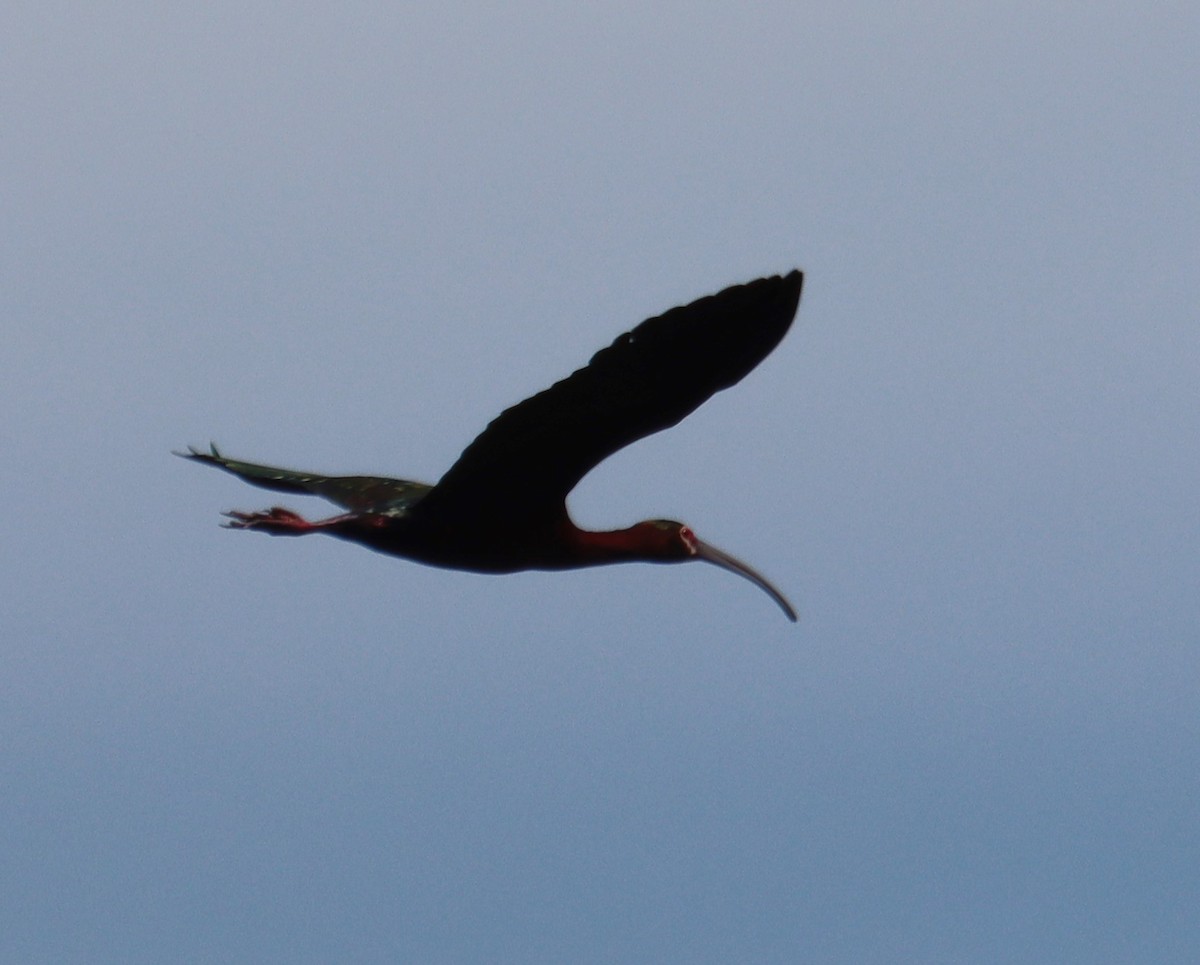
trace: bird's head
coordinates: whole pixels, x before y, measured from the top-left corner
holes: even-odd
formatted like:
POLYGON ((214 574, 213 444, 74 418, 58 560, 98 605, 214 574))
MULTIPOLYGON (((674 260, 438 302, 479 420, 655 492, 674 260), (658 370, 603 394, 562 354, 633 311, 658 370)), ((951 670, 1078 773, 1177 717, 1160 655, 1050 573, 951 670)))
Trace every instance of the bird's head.
POLYGON ((643 522, 632 528, 645 559, 664 562, 685 561, 695 559, 702 560, 742 576, 763 589, 780 607, 794 623, 798 618, 796 612, 780 591, 749 565, 698 538, 689 526, 676 521, 657 519, 643 522))

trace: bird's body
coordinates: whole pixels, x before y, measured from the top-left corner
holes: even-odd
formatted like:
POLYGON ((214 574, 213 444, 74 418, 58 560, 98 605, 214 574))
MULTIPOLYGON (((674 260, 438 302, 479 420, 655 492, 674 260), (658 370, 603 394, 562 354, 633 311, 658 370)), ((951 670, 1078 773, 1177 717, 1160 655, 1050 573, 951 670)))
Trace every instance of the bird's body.
POLYGON ((739 381, 778 344, 792 322, 800 297, 802 274, 797 271, 730 288, 646 321, 594 356, 588 365, 558 383, 500 414, 468 448, 437 485, 373 476, 324 476, 227 459, 213 446, 208 453, 192 449, 184 456, 220 467, 257 486, 282 492, 321 496, 347 510, 341 515, 312 523, 282 507, 259 513, 228 512, 232 528, 257 529, 279 536, 322 532, 393 555, 440 567, 497 573, 534 569, 555 570, 630 561, 673 562, 702 558, 747 577, 770 594, 793 621, 796 613, 778 591, 746 565, 698 540, 686 525, 657 519, 612 532, 591 532, 577 528, 567 513, 565 497, 589 470, 612 453, 638 439, 679 422, 714 393, 739 381))

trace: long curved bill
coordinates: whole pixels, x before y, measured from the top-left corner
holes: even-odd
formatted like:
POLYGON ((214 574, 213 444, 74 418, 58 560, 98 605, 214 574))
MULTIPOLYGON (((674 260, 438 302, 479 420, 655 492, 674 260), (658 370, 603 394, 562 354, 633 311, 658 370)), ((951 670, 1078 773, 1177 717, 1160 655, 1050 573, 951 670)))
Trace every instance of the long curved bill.
POLYGON ((796 622, 798 618, 796 611, 778 589, 747 564, 717 548, 698 539, 695 539, 695 557, 742 576, 764 590, 780 607, 792 622, 796 622))

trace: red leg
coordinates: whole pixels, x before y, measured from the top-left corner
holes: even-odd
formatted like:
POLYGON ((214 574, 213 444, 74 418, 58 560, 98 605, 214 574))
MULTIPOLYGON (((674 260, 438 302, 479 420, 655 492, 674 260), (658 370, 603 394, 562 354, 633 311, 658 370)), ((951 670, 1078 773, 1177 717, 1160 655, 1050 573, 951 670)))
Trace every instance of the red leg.
POLYGON ((319 521, 308 521, 293 511, 279 507, 274 507, 267 511, 250 513, 239 511, 230 511, 223 514, 230 520, 224 524, 227 528, 260 530, 273 535, 287 535, 296 536, 303 535, 336 525, 350 518, 352 514, 346 514, 319 521))

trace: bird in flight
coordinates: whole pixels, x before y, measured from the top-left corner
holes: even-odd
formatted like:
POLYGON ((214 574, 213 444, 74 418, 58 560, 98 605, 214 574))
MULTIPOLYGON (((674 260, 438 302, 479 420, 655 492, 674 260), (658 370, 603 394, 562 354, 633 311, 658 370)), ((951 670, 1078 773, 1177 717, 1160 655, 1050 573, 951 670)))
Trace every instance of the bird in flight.
POLYGON ((226 526, 288 537, 321 532, 392 555, 439 567, 491 573, 566 569, 633 561, 668 563, 702 560, 738 574, 762 588, 794 622, 797 614, 779 590, 748 565, 699 539, 687 525, 669 520, 648 520, 623 530, 595 532, 579 529, 569 517, 565 498, 585 474, 612 453, 646 436, 677 424, 716 392, 738 383, 775 348, 793 323, 804 279, 800 270, 731 287, 640 323, 595 355, 587 365, 543 391, 504 411, 469 445, 436 485, 377 476, 327 476, 228 459, 213 444, 207 452, 190 447, 183 457, 223 469, 258 487, 275 491, 324 497, 346 512, 314 522, 280 506, 259 512, 228 511, 226 526))

